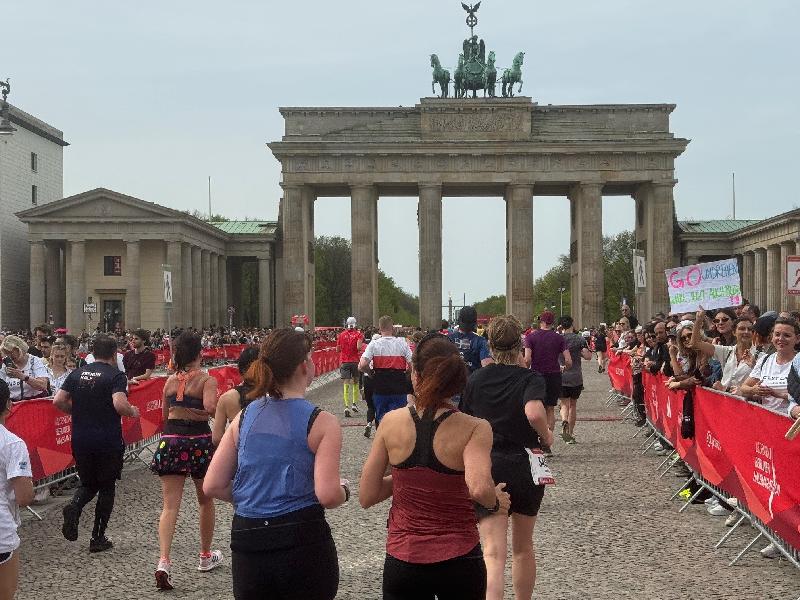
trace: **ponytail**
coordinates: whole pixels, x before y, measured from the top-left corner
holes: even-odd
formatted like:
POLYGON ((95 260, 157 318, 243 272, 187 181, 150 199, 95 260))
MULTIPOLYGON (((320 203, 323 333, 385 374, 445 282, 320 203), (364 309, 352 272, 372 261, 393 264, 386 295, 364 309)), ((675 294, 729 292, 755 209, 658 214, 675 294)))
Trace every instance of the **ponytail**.
POLYGON ((245 395, 249 401, 267 395, 273 398, 282 398, 281 386, 293 376, 298 366, 305 362, 308 354, 312 349, 313 343, 311 337, 307 333, 295 331, 291 328, 283 328, 272 331, 265 339, 259 351, 258 357, 251 363, 244 377, 245 381, 252 385, 252 389, 245 395))
POLYGON ((467 378, 467 369, 461 356, 454 344, 442 336, 436 336, 422 341, 417 346, 412 362, 417 375, 417 383, 414 389, 417 400, 417 406, 424 410, 431 409, 435 410, 446 405, 451 397, 462 392, 466 384, 467 378))

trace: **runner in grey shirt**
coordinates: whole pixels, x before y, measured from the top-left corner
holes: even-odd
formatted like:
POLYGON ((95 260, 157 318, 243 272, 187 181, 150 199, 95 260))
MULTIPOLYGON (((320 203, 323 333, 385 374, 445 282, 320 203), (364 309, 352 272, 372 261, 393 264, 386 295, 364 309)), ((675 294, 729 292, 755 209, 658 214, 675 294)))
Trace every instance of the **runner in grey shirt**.
POLYGON ((572 365, 566 369, 561 358, 562 372, 562 385, 560 397, 560 408, 562 423, 562 439, 568 444, 575 444, 574 430, 576 421, 577 401, 583 389, 583 383, 581 359, 591 360, 592 355, 585 337, 575 332, 573 320, 570 316, 563 316, 560 321, 564 334, 567 349, 570 353, 572 360, 572 365))

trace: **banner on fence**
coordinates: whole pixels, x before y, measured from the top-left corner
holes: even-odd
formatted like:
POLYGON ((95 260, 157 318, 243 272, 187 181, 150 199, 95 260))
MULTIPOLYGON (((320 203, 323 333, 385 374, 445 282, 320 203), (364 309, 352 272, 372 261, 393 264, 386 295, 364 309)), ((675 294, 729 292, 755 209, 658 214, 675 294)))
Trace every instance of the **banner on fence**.
POLYGON ((665 273, 671 308, 671 313, 677 314, 696 311, 701 306, 706 309, 715 309, 740 305, 742 301, 738 263, 735 258, 669 269, 665 273))
POLYGON ((609 352, 608 374, 614 389, 626 396, 630 397, 632 392, 632 373, 629 355, 619 354, 613 352, 609 352))

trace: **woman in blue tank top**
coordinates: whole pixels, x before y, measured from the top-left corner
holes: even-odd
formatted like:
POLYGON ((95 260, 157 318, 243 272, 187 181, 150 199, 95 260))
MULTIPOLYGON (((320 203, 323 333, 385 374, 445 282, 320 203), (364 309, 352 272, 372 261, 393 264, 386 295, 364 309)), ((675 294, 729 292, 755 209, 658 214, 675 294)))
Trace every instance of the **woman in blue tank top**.
POLYGON ((350 494, 347 482, 341 479, 339 470, 342 436, 338 419, 329 413, 323 412, 305 399, 305 393, 315 374, 310 335, 288 328, 274 330, 265 340, 246 377, 254 385, 247 396, 251 401, 234 420, 222 438, 204 482, 204 490, 207 495, 233 503, 235 511, 231 534, 233 589, 235 600, 267 599, 296 600, 332 600, 337 594, 339 576, 337 552, 324 513, 324 508, 335 508, 347 501, 350 494))

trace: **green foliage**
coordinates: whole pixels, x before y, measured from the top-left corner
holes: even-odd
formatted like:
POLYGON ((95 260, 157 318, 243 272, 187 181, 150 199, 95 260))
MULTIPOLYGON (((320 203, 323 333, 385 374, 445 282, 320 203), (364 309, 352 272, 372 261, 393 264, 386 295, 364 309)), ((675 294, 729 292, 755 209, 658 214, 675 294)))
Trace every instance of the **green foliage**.
MULTIPOLYGON (((634 282, 632 270, 632 251, 635 246, 635 237, 633 232, 625 231, 613 236, 605 236, 603 240, 604 266, 604 321, 609 322, 619 318, 621 298, 626 298, 632 306, 634 299, 634 282)), ((570 261, 568 255, 560 255, 557 264, 534 282, 534 313, 538 314, 547 307, 558 315, 560 311, 560 295, 557 288, 563 287, 567 289, 563 294, 563 314, 569 314, 571 310, 570 283, 570 261)), ((476 304, 477 314, 494 315, 504 314, 506 310, 506 298, 504 294, 492 296, 476 304)))
MULTIPOLYGON (((315 239, 315 273, 316 323, 321 326, 340 326, 351 313, 351 246, 350 241, 340 237, 321 236, 315 239)), ((407 293, 397 286, 393 279, 379 270, 378 275, 378 295, 379 315, 389 314, 395 322, 405 325, 416 325, 419 321, 419 313, 418 298, 407 293)))
POLYGON ((195 209, 196 210, 190 211, 186 210, 180 211, 186 214, 204 221, 215 222, 227 222, 231 220, 227 217, 223 215, 219 214, 211 214, 210 217, 207 213, 203 213, 195 209))

